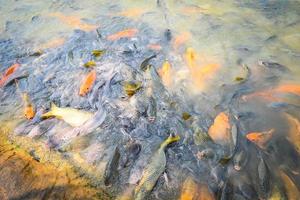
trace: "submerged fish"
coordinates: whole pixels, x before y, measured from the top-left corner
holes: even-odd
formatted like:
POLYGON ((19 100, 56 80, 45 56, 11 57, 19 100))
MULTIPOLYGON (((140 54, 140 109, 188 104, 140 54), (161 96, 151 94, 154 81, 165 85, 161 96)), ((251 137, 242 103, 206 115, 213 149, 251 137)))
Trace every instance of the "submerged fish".
POLYGON ((259 147, 264 149, 265 148, 265 144, 271 139, 275 130, 274 129, 270 129, 270 130, 262 132, 252 132, 247 134, 246 137, 249 140, 259 146, 259 147))
POLYGON ((198 199, 199 195, 198 186, 196 182, 194 181, 192 177, 188 176, 183 183, 179 200, 194 200, 198 199))
POLYGON ((286 191, 288 199, 291 200, 298 200, 300 196, 300 192, 294 182, 290 179, 288 175, 286 175, 283 171, 279 170, 281 171, 279 173, 282 180, 285 186, 286 191))
POLYGON ((300 153, 300 123, 298 119, 287 113, 283 114, 285 115, 288 121, 289 127, 289 133, 288 138, 291 143, 293 143, 297 151, 300 153))
POLYGON ((218 114, 214 120, 214 122, 210 127, 208 131, 208 133, 212 140, 217 143, 223 145, 231 144, 232 139, 231 134, 231 127, 229 119, 229 117, 226 113, 222 112, 218 114))
POLYGON ((166 87, 170 87, 172 83, 171 65, 170 64, 168 61, 165 61, 162 66, 162 67, 158 72, 161 78, 163 83, 166 87))
POLYGON ((235 76, 235 81, 240 83, 244 83, 249 77, 250 75, 250 71, 248 66, 244 65, 242 67, 242 71, 240 73, 236 78, 235 76))
POLYGON ((80 87, 79 95, 81 96, 85 96, 91 89, 94 84, 94 83, 96 79, 96 71, 94 70, 92 70, 84 79, 80 87))
POLYGON ((89 61, 85 63, 84 66, 84 67, 88 68, 96 66, 96 62, 94 61, 89 61))
POLYGON ((177 36, 175 38, 173 43, 173 47, 176 49, 180 47, 182 45, 190 40, 191 38, 192 37, 190 32, 183 32, 181 33, 177 36))
POLYGON ((133 29, 126 29, 122 31, 116 33, 108 36, 107 39, 108 40, 115 41, 113 40, 118 40, 122 38, 131 38, 135 36, 138 32, 138 29, 137 29, 131 28, 133 29))
POLYGON ((42 118, 55 117, 59 119, 61 119, 70 125, 74 127, 77 127, 82 125, 87 121, 93 117, 93 113, 72 108, 67 107, 63 108, 57 107, 52 101, 50 111, 42 115, 42 118))
POLYGON ((61 22, 73 28, 74 28, 86 31, 90 31, 94 30, 99 26, 89 24, 82 22, 81 18, 77 16, 67 16, 62 13, 58 12, 54 13, 50 13, 49 15, 50 17, 54 17, 58 18, 61 22))
POLYGON ((267 199, 268 195, 269 197, 270 187, 270 176, 269 169, 261 154, 260 156, 260 160, 258 166, 258 177, 259 193, 261 198, 263 199, 267 199))
POLYGON ((9 78, 21 65, 18 63, 14 63, 16 64, 11 65, 3 74, 0 80, 0 87, 3 87, 6 83, 9 78))
POLYGON ((164 142, 162 142, 159 148, 154 154, 151 158, 149 163, 145 169, 143 170, 143 174, 141 179, 138 185, 135 189, 135 200, 144 200, 148 195, 151 191, 155 185, 158 179, 164 171, 165 170, 166 162, 166 158, 165 151, 164 151, 168 144, 178 141, 180 138, 178 135, 173 137, 172 133, 164 142))
POLYGON ((25 118, 29 119, 33 119, 35 115, 35 108, 34 108, 32 103, 31 102, 28 94, 27 93, 23 93, 22 96, 22 97, 24 104, 24 114, 25 118))

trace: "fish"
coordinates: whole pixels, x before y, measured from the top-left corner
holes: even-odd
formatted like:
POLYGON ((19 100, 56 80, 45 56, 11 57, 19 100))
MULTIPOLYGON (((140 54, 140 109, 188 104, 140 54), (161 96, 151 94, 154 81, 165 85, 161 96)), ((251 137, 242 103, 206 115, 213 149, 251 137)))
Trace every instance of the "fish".
POLYGON ((174 38, 173 45, 174 49, 177 49, 182 45, 187 42, 192 38, 192 36, 190 32, 185 32, 187 31, 180 33, 179 35, 174 38))
POLYGON ((91 90, 93 85, 94 85, 96 78, 96 72, 97 71, 93 70, 92 71, 87 74, 87 75, 83 80, 80 87, 79 94, 80 96, 84 96, 91 90))
POLYGON ((248 140, 254 143, 258 146, 263 149, 265 148, 265 144, 273 137, 273 132, 274 134, 275 129, 269 129, 271 130, 260 132, 252 132, 247 134, 246 137, 248 140))
POLYGON ((210 137, 214 142, 222 145, 226 145, 231 144, 231 127, 229 117, 226 113, 222 112, 215 117, 213 124, 210 127, 208 131, 208 133, 210 137))
POLYGON ((106 51, 107 50, 92 50, 92 52, 91 52, 94 57, 99 57, 103 55, 106 51))
POLYGON ((50 111, 46 113, 42 114, 42 118, 44 118, 55 117, 64 121, 73 127, 78 127, 82 125, 89 120, 94 116, 93 113, 76 109, 67 107, 61 108, 57 106, 52 102, 51 105, 50 111))
POLYGON ((124 81, 123 86, 123 88, 126 93, 129 97, 133 96, 141 87, 142 83, 139 81, 124 81))
POLYGON ((12 65, 7 69, 6 70, 2 75, 0 81, 0 87, 3 87, 6 83, 12 74, 16 72, 16 71, 21 65, 18 63, 16 63, 12 65))
POLYGON ((81 18, 77 16, 71 16, 63 15, 65 14, 58 12, 54 12, 56 13, 50 13, 49 15, 50 17, 54 17, 58 18, 61 22, 73 28, 78 29, 85 31, 91 31, 97 29, 98 26, 96 25, 89 24, 82 22, 81 18))
POLYGON ((94 61, 89 61, 85 63, 84 66, 84 67, 88 68, 97 66, 96 65, 96 62, 94 61))
POLYGON ((235 81, 239 83, 243 83, 249 78, 250 74, 250 70, 248 66, 246 65, 242 65, 242 70, 239 75, 240 76, 235 77, 235 81))
POLYGON ((196 182, 195 182, 191 176, 188 176, 183 183, 179 200, 194 200, 198 199, 199 195, 198 186, 196 182))
POLYGON ((289 71, 290 70, 286 67, 280 64, 275 62, 260 61, 257 63, 261 66, 263 66, 270 69, 276 69, 280 71, 285 72, 289 71))
POLYGON ((288 199, 291 200, 295 200, 299 199, 300 195, 300 193, 297 187, 294 182, 290 179, 288 175, 287 175, 281 170, 279 170, 279 174, 284 184, 288 199))
POLYGON ((149 101, 147 109, 147 115, 148 119, 150 122, 154 122, 157 116, 157 105, 156 101, 153 96, 150 96, 149 99, 149 101))
POLYGON ((205 61, 205 58, 201 58, 206 62, 200 65, 199 62, 199 56, 194 49, 190 47, 186 49, 185 58, 187 65, 192 81, 193 84, 196 91, 202 91, 206 88, 208 80, 213 78, 214 74, 219 70, 220 66, 218 63, 212 63, 205 61))
POLYGON ((146 12, 146 10, 141 8, 131 8, 133 9, 129 9, 125 11, 119 12, 118 15, 119 15, 130 18, 140 17, 142 15, 146 12))
POLYGON ((262 155, 260 155, 258 167, 257 172, 258 170, 258 176, 259 194, 262 199, 267 199, 269 195, 270 189, 270 174, 269 169, 262 155))
POLYGON ((146 167, 143 171, 143 174, 141 179, 139 183, 135 189, 134 199, 137 200, 144 200, 149 194, 152 190, 156 183, 158 179, 165 170, 166 162, 165 148, 170 144, 174 142, 176 142, 180 140, 180 136, 171 134, 170 135, 165 141, 161 143, 159 148, 158 149, 151 158, 150 161, 146 167))
POLYGON ((158 44, 148 44, 147 47, 152 50, 158 51, 162 49, 162 46, 158 44))
POLYGON ((287 113, 284 113, 285 116, 288 122, 289 126, 289 130, 288 139, 295 147, 299 154, 300 152, 300 123, 298 119, 287 113))
POLYGON ((50 40, 42 44, 41 44, 39 48, 42 49, 46 49, 55 48, 61 46, 65 43, 66 39, 64 38, 54 38, 50 40))
POLYGON ((107 36, 107 38, 105 39, 112 41, 118 40, 122 38, 131 38, 135 36, 138 32, 138 29, 133 28, 131 29, 126 29, 122 31, 120 31, 111 35, 107 36))
POLYGON ((276 94, 291 94, 295 95, 300 96, 300 85, 298 84, 288 83, 290 84, 283 84, 271 89, 267 90, 260 91, 256 92, 246 95, 242 96, 242 98, 245 102, 246 101, 255 97, 260 97, 268 101, 271 101, 276 102, 281 101, 282 98, 278 97, 276 97, 276 94))
POLYGON ((170 87, 172 83, 172 78, 171 69, 172 71, 171 64, 167 61, 165 61, 162 66, 160 70, 158 72, 160 76, 163 83, 166 87, 170 87))
POLYGON ((35 109, 32 103, 28 94, 28 92, 27 94, 26 92, 22 94, 22 98, 24 103, 24 115, 26 119, 33 119, 35 115, 35 109))
POLYGON ((156 55, 155 54, 149 57, 144 60, 143 61, 140 66, 140 68, 143 72, 144 71, 148 68, 149 64, 149 61, 154 58, 156 58, 156 55))

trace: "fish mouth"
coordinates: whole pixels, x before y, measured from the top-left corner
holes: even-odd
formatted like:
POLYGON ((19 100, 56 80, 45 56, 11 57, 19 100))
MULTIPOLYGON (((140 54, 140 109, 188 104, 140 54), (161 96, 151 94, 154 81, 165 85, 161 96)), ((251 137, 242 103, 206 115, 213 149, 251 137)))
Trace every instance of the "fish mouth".
POLYGON ((153 123, 154 122, 156 118, 154 117, 148 117, 148 121, 151 123, 153 123))
POLYGON ((234 165, 234 169, 237 171, 240 171, 241 170, 241 166, 239 165, 234 165))

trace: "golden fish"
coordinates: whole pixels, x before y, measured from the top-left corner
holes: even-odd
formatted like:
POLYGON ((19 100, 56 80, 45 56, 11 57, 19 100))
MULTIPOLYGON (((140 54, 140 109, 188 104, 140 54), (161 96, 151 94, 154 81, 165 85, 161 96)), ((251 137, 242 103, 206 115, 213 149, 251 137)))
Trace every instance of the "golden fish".
POLYGON ((280 169, 280 174, 279 172, 281 179, 282 179, 284 184, 285 184, 285 187, 288 199, 291 200, 298 200, 300 196, 300 193, 297 187, 293 181, 282 171, 280 169))
POLYGON ((125 91, 128 96, 133 96, 136 92, 136 91, 140 89, 142 84, 140 81, 135 82, 131 81, 126 81, 125 80, 124 85, 123 87, 125 91))
POLYGON ((92 55, 96 57, 99 57, 103 55, 106 51, 107 50, 92 50, 92 55))
POLYGON ((181 191, 180 200, 195 200, 197 199, 199 195, 198 190, 198 186, 196 182, 189 176, 184 182, 181 191))
POLYGON ((288 121, 289 127, 289 132, 288 139, 289 139, 291 143, 293 143, 297 151, 300 153, 300 123, 298 119, 287 113, 283 114, 285 115, 288 121))
POLYGON ((161 78, 163 83, 166 87, 170 87, 172 83, 171 67, 170 63, 167 61, 165 61, 162 66, 162 67, 158 72, 161 78))
POLYGON ((59 119, 61 119, 70 125, 74 127, 77 127, 83 125, 85 122, 93 117, 93 113, 72 108, 67 107, 63 108, 57 107, 52 101, 50 111, 42 115, 42 118, 55 117, 59 119))
POLYGON ((154 154, 151 158, 151 159, 147 167, 144 169, 142 177, 138 185, 135 189, 135 200, 144 200, 151 191, 155 185, 158 179, 164 171, 165 170, 166 162, 166 158, 165 151, 164 151, 168 144, 178 141, 181 137, 177 136, 170 135, 164 142, 162 142, 159 148, 154 154))

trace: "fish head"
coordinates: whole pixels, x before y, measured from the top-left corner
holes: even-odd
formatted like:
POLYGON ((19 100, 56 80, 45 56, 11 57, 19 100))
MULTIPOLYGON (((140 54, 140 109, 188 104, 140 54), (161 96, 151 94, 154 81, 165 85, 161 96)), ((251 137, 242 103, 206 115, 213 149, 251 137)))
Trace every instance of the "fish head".
POLYGON ((33 119, 34 115, 35 117, 35 112, 33 107, 30 105, 31 106, 27 106, 24 111, 24 115, 26 119, 33 119))
POLYGON ((259 133, 250 133, 246 135, 246 138, 250 141, 255 143, 259 141, 260 135, 259 133))

